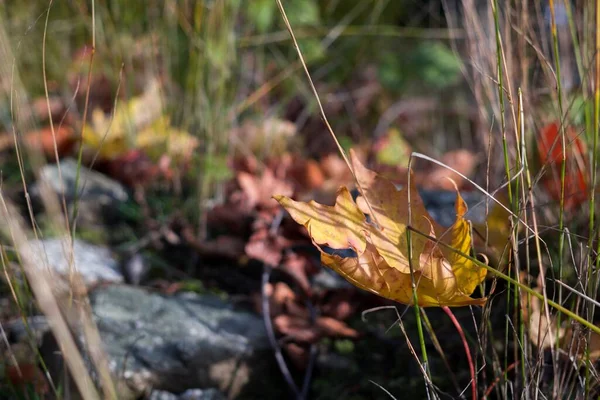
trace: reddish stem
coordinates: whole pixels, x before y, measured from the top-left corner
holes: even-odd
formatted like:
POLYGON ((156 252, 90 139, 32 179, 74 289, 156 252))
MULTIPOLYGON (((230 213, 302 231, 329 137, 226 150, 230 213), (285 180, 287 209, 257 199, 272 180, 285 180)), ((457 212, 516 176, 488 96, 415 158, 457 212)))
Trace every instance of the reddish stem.
POLYGON ((469 346, 467 342, 466 337, 462 328, 462 327, 451 310, 448 306, 443 306, 442 308, 449 317, 453 323, 461 338, 465 351, 469 367, 471 377, 472 397, 473 400, 477 400, 477 391, 475 375, 475 370, 474 365, 469 346))
MULTIPOLYGON (((497 377, 493 383, 488 387, 484 393, 484 395, 481 400, 485 400, 491 393, 493 389, 494 389, 498 382, 500 382, 501 377, 497 377)), ((515 368, 519 363, 519 361, 517 361, 506 367, 508 368, 504 371, 504 375, 505 374, 515 368)))

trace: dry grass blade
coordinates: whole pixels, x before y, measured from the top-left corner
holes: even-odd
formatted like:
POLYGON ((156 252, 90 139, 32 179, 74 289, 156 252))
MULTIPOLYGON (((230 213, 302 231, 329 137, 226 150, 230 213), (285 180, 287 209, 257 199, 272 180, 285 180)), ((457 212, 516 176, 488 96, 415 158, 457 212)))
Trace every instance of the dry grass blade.
MULTIPOLYGON (((280 0, 276 0, 280 12, 282 16, 287 29, 292 39, 295 48, 316 100, 319 108, 320 114, 340 153, 351 172, 356 182, 358 190, 363 194, 363 190, 357 179, 351 164, 343 148, 337 138, 332 128, 326 115, 319 95, 313 82, 309 71, 290 23, 284 8, 280 0)), ((366 202, 371 211, 371 215, 374 214, 370 203, 366 202)), ((374 218, 375 222, 378 224, 377 218, 374 218)))
MULTIPOLYGON (((25 225, 13 205, 0 192, 0 201, 4 232, 11 238, 20 258, 26 277, 41 311, 46 316, 81 395, 85 399, 95 399, 100 398, 77 346, 70 332, 67 317, 81 324, 87 348, 103 386, 105 398, 117 399, 117 397, 97 329, 91 316, 85 290, 77 290, 78 282, 74 273, 73 264, 74 258, 72 240, 65 244, 65 254, 70 266, 69 299, 73 299, 73 292, 78 292, 77 309, 70 307, 74 302, 61 302, 53 291, 58 288, 51 283, 56 282, 41 266, 37 265, 28 241, 25 225)), ((12 129, 15 142, 15 148, 31 225, 34 237, 39 238, 37 227, 25 177, 25 166, 21 147, 17 138, 17 132, 29 132, 35 125, 30 113, 24 111, 29 107, 27 93, 15 67, 16 59, 12 53, 9 38, 0 20, 0 58, 13 61, 11 72, 9 63, 3 63, 0 67, 0 77, 10 79, 10 108, 13 124, 12 129)), ((49 188, 47 182, 40 178, 39 172, 44 162, 40 149, 28 146, 26 150, 30 153, 28 159, 40 183, 40 196, 45 209, 50 217, 50 224, 55 232, 70 231, 64 197, 62 208, 56 196, 49 188)), ((45 41, 51 2, 46 11, 44 30, 43 62, 44 84, 47 85, 45 66, 45 41)), ((47 105, 49 100, 46 85, 45 89, 47 105)), ((0 87, 9 88, 7 82, 0 87)), ((54 137, 54 127, 50 126, 54 137)), ((55 159, 57 157, 55 140, 55 159)))
POLYGON ((0 214, 2 218, 2 227, 5 232, 12 240, 21 260, 22 266, 39 307, 48 319, 50 327, 58 342, 66 362, 72 373, 73 378, 83 398, 87 400, 100 399, 88 372, 85 364, 77 346, 72 336, 68 325, 62 313, 58 302, 49 283, 52 282, 46 271, 37 267, 21 221, 13 206, 8 203, 2 194, 0 194, 0 214))

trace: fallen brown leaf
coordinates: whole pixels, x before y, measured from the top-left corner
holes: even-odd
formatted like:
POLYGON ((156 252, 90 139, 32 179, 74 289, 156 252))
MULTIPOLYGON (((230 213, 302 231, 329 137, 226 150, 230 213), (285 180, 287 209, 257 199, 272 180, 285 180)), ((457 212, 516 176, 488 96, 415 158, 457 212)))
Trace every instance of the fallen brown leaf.
POLYGON ((302 370, 306 369, 309 359, 309 353, 306 345, 301 345, 293 342, 289 342, 284 345, 284 349, 289 358, 292 363, 297 369, 302 370))
POLYGON ((321 310, 323 314, 342 321, 353 315, 357 307, 357 302, 355 298, 356 291, 353 289, 336 289, 338 290, 333 290, 323 296, 324 298, 324 302, 321 306, 321 310))
POLYGON ((189 245, 190 245, 201 255, 207 257, 222 257, 237 261, 241 259, 244 255, 245 241, 238 237, 226 235, 220 235, 215 239, 207 241, 200 241, 192 237, 186 239, 189 245))
POLYGON ((319 328, 324 336, 333 337, 339 337, 356 338, 360 335, 356 330, 350 327, 343 322, 331 317, 322 316, 316 319, 316 324, 319 328))
MULTIPOLYGON (((425 177, 420 177, 422 187, 428 189, 455 190, 455 186, 449 179, 455 182, 460 190, 465 184, 465 179, 447 168, 435 164, 430 173, 425 173, 425 177)), ((471 176, 479 161, 479 157, 468 150, 460 149, 459 150, 449 151, 441 157, 440 162, 468 177, 471 176)))
POLYGON ((342 322, 330 317, 318 317, 313 326, 307 318, 295 317, 287 315, 280 315, 274 319, 274 325, 279 333, 286 335, 290 339, 300 342, 311 343, 316 343, 323 337, 338 337, 355 338, 359 337, 359 333, 342 322))
MULTIPOLYGON (((54 126, 54 137, 50 126, 38 130, 26 132, 23 136, 23 140, 28 147, 40 150, 48 159, 55 159, 55 142, 58 155, 60 157, 70 154, 73 151, 74 147, 78 140, 72 128, 66 125, 54 126)), ((7 145, 12 146, 14 141, 13 140, 12 135, 10 135, 7 145)))
POLYGON ((98 168, 103 170, 108 175, 114 179, 130 187, 140 186, 144 187, 158 178, 160 172, 158 166, 154 164, 150 158, 140 149, 131 149, 113 159, 99 162, 98 168))
MULTIPOLYGON (((521 304, 524 320, 527 327, 530 341, 541 350, 547 349, 553 346, 565 336, 566 332, 564 328, 559 328, 557 324, 557 318, 551 314, 549 320, 546 314, 542 302, 536 297, 529 295, 525 292, 521 293, 521 304)), ((542 288, 534 288, 538 293, 542 293, 542 288)), ((522 276, 523 281, 527 277, 522 276)))
POLYGON ((288 241, 283 237, 276 233, 271 233, 268 229, 264 228, 254 232, 245 246, 245 254, 249 257, 261 261, 266 264, 275 267, 279 266, 281 262, 283 250, 289 245, 288 241))
POLYGON ((239 204, 235 204, 227 203, 228 204, 215 205, 207 214, 207 226, 214 231, 220 232, 225 230, 230 234, 236 236, 247 236, 250 231, 250 223, 251 221, 247 211, 241 208, 239 204))
POLYGON ((311 326, 310 321, 305 318, 292 316, 283 314, 276 317, 273 322, 274 326, 278 332, 295 341, 307 343, 316 343, 321 337, 320 329, 315 326, 311 326))
POLYGON ((266 169, 260 178, 245 172, 239 172, 237 176, 237 182, 245 195, 250 209, 257 207, 268 208, 277 208, 279 204, 271 197, 275 194, 284 193, 292 194, 293 192, 291 185, 283 180, 276 178, 270 169, 266 169))
POLYGON ((310 283, 308 278, 309 274, 311 275, 317 272, 314 269, 311 262, 308 257, 297 253, 287 253, 282 264, 282 269, 291 276, 292 276, 306 294, 310 294, 310 283))
POLYGON ((325 176, 318 163, 313 160, 306 160, 296 157, 293 161, 287 174, 288 177, 295 185, 296 192, 300 193, 319 188, 325 183, 325 176))
POLYGON ((47 109, 49 109, 52 116, 52 120, 55 122, 59 122, 63 117, 66 110, 66 106, 62 98, 55 96, 50 96, 47 101, 46 97, 40 97, 33 100, 31 107, 33 114, 38 121, 48 121, 50 116, 47 109))
MULTIPOLYGON (((265 288, 265 295, 269 298, 270 316, 273 318, 285 312, 288 304, 295 302, 296 298, 296 295, 288 285, 282 282, 278 282, 274 284, 268 283, 265 288)), ((256 312, 262 314, 262 293, 255 293, 252 297, 253 302, 256 312)))

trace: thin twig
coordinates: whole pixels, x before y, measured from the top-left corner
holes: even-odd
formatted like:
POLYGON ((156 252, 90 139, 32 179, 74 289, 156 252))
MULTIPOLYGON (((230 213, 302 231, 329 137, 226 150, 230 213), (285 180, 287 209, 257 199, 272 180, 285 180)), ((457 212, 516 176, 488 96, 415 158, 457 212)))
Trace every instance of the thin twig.
POLYGON ((294 393, 296 398, 300 399, 301 393, 296 385, 285 361, 280 347, 275 335, 270 315, 270 311, 269 296, 267 295, 266 288, 269 282, 272 268, 266 264, 263 266, 262 281, 262 288, 261 292, 262 296, 262 309, 263 319, 267 333, 268 338, 275 353, 275 357, 279 368, 282 373, 287 384, 294 393))
MULTIPOLYGON (((310 389, 310 384, 312 380, 312 375, 318 352, 318 347, 314 343, 310 345, 309 354, 309 360, 303 381, 300 399, 304 399, 308 398, 308 393, 310 389)), ((309 298, 308 298, 306 302, 309 310, 311 322, 314 324, 316 320, 316 310, 309 298)))

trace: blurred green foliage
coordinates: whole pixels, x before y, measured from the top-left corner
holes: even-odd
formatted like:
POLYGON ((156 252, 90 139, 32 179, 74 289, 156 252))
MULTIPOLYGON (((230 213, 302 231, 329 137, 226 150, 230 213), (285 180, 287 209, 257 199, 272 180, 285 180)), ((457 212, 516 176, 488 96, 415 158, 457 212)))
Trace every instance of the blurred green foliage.
MULTIPOLYGON (((131 2, 126 0, 99 0, 94 2, 96 18, 96 52, 93 69, 95 73, 106 73, 115 89, 120 80, 130 94, 135 91, 135 81, 144 74, 157 73, 165 69, 172 81, 177 83, 182 91, 169 94, 185 101, 167 102, 167 106, 175 110, 175 123, 207 133, 217 142, 216 134, 224 125, 240 88, 262 84, 250 81, 252 71, 271 69, 284 70, 298 61, 275 2, 271 0, 233 1, 204 0, 131 2), (247 56, 254 59, 249 65, 247 56)), ((318 81, 349 85, 368 64, 377 64, 382 85, 394 95, 413 89, 442 89, 456 83, 460 75, 460 62, 443 42, 424 38, 430 20, 417 20, 414 15, 424 6, 405 1, 366 0, 362 2, 308 1, 284 1, 287 14, 308 64, 318 81), (415 28, 409 32, 404 31, 409 27, 415 28)), ((92 37, 91 2, 52 2, 48 26, 46 71, 53 87, 67 94, 73 88, 67 86, 65 74, 75 68, 87 73, 88 63, 79 61, 71 65, 72 54, 86 46, 89 52, 92 37)), ((6 0, 0 4, 0 16, 5 24, 16 58, 16 68, 31 96, 43 95, 42 54, 42 38, 48 2, 44 0, 30 1, 25 8, 19 0, 6 0)), ((283 102, 301 94, 309 107, 312 100, 304 80, 298 73, 297 78, 285 79, 276 93, 283 102)), ((217 143, 218 148, 226 143, 217 143)))
POLYGON ((444 44, 440 42, 422 42, 412 49, 399 54, 395 52, 383 52, 379 66, 379 76, 382 84, 393 91, 400 92, 413 88, 423 89, 423 85, 430 90, 436 89, 440 90, 457 83, 460 78, 462 64, 459 58, 444 44))
POLYGON ((387 134, 388 141, 384 147, 376 153, 376 159, 378 163, 392 166, 407 165, 409 161, 411 152, 410 150, 410 146, 403 137, 400 131, 396 129, 391 129, 387 134))

